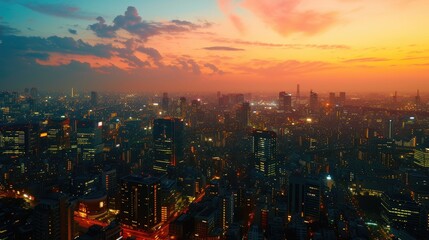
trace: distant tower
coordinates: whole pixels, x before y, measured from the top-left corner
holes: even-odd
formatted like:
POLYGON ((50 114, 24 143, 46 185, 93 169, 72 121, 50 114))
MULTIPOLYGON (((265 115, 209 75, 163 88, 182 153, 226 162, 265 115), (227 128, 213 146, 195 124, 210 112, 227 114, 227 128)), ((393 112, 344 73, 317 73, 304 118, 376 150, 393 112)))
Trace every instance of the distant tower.
POLYGON ((74 98, 74 88, 71 88, 71 98, 74 98))
POLYGON ((318 99, 318 94, 312 91, 310 91, 310 95, 309 106, 311 113, 317 113, 318 111, 319 106, 318 99))
POLYGON ((91 103, 92 106, 96 106, 98 103, 98 93, 94 91, 91 91, 90 99, 91 103))
POLYGON ((237 109, 236 113, 236 117, 240 128, 243 129, 249 126, 250 124, 250 104, 247 102, 243 102, 241 106, 237 109))
POLYGON ((329 95, 329 104, 333 106, 337 103, 335 94, 334 92, 330 92, 329 95))
POLYGON ((163 95, 162 99, 162 103, 161 106, 163 111, 167 112, 169 107, 169 102, 168 93, 164 92, 163 95))
POLYGON ((415 102, 416 106, 419 106, 421 103, 421 98, 420 97, 419 90, 417 90, 417 94, 415 98, 415 102))
POLYGON ((344 92, 340 92, 339 95, 339 101, 338 101, 341 106, 343 106, 345 104, 346 98, 346 93, 344 92))
POLYGON ((397 91, 395 91, 393 98, 393 103, 396 104, 397 102, 397 91))
POLYGON ((298 83, 297 85, 296 100, 296 105, 299 105, 300 101, 300 86, 298 83))
POLYGON ((278 104, 279 110, 283 111, 287 111, 291 109, 292 107, 292 95, 289 93, 284 92, 280 92, 279 95, 279 106, 278 104))

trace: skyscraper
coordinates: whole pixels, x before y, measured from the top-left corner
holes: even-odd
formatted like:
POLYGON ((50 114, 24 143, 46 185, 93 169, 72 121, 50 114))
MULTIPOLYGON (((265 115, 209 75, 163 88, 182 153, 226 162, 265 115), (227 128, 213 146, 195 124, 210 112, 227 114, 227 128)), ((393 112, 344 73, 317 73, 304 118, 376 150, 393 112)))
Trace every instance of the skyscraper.
POLYGON ((164 118, 160 119, 155 119, 153 128, 154 156, 154 161, 153 170, 160 172, 166 172, 169 166, 175 166, 182 163, 183 159, 183 135, 184 125, 182 119, 174 118, 164 118))
POLYGON ((252 133, 253 141, 253 157, 255 165, 256 170, 268 177, 273 177, 276 173, 276 155, 277 151, 276 147, 276 133, 271 131, 265 131, 257 130, 252 133))
POLYGON ((319 109, 318 94, 312 91, 311 90, 310 95, 309 106, 311 114, 312 113, 317 113, 319 109))
POLYGON ((169 102, 168 93, 164 92, 163 94, 161 106, 163 111, 166 112, 168 112, 169 108, 169 102))
POLYGON ((130 175, 121 179, 121 211, 120 215, 121 223, 127 227, 132 229, 149 230, 161 222, 161 210, 160 187, 160 182, 158 178, 151 177, 133 176, 130 175))
POLYGON ((103 147, 101 134, 102 134, 101 128, 102 126, 102 122, 98 122, 91 120, 80 120, 77 125, 77 143, 78 151, 80 158, 84 161, 95 161, 97 155, 102 152, 103 147))
POLYGON ((278 109, 282 111, 290 111, 290 110, 292 107, 292 95, 289 93, 284 92, 280 92, 278 101, 279 101, 278 109))
POLYGON ((90 96, 90 102, 92 106, 97 106, 98 102, 98 93, 94 91, 91 91, 90 96))
POLYGON ((292 176, 289 180, 289 184, 287 196, 288 196, 288 214, 293 216, 294 214, 298 214, 303 216, 307 219, 318 219, 320 215, 321 189, 321 182, 317 179, 306 178, 299 176, 292 176))
POLYGON ((250 124, 250 104, 247 102, 243 102, 236 112, 236 116, 238 123, 240 129, 245 128, 249 126, 250 124))

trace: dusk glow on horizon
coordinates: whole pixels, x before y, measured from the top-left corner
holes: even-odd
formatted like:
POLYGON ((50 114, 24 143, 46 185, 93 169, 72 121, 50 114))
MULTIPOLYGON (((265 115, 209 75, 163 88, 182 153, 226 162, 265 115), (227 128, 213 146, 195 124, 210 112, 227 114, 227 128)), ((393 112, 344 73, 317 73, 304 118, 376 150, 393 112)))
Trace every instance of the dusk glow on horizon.
POLYGON ((429 14, 429 0, 324 0, 263 0, 109 1, 0 0, 0 81, 3 91, 35 86, 48 90, 64 90, 72 87, 79 90, 128 91, 265 91, 293 90, 298 83, 305 89, 359 92, 414 92, 418 89, 425 94, 429 89, 429 14))

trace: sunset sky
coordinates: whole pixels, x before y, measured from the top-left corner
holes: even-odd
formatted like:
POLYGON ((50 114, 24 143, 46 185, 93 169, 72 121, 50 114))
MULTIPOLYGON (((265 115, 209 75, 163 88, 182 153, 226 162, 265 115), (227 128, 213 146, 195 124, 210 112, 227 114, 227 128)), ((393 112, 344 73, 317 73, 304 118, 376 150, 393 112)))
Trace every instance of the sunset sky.
POLYGON ((36 1, 0 0, 0 90, 17 90, 35 86, 42 90, 64 90, 72 87, 85 91, 231 91, 293 91, 298 83, 304 89, 358 92, 367 91, 391 92, 396 90, 406 92, 429 92, 429 0, 201 0, 112 1, 90 0, 40 0, 36 1))

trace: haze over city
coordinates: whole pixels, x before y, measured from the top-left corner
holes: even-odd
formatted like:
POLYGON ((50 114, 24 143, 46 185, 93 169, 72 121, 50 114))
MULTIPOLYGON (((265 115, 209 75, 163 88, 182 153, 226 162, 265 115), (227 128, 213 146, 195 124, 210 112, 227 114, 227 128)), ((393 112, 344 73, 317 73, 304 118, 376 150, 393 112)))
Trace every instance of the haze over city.
POLYGON ((53 90, 67 89, 115 91, 203 91, 210 89, 225 91, 276 91, 280 89, 293 89, 297 83, 308 89, 364 92, 377 90, 391 93, 396 90, 415 93, 417 89, 424 91, 429 88, 429 55, 429 33, 426 29, 429 24, 427 13, 429 2, 424 0, 330 0, 326 1, 304 0, 254 0, 184 1, 176 2, 166 1, 36 1, 2 0, 0 4, 0 84, 5 88, 14 90, 38 85, 40 89, 53 90))

